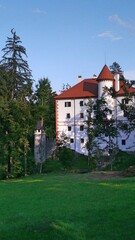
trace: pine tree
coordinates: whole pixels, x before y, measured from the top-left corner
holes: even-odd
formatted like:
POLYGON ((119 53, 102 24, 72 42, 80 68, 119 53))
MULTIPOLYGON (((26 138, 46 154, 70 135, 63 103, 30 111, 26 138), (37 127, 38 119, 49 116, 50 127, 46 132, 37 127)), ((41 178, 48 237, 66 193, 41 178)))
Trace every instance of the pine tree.
POLYGON ((19 36, 17 36, 13 28, 11 31, 13 37, 8 37, 6 43, 5 47, 2 50, 4 53, 0 62, 1 67, 3 67, 8 74, 8 79, 7 83, 9 96, 10 99, 19 99, 24 100, 25 98, 30 96, 32 92, 32 78, 31 71, 29 68, 27 61, 23 59, 23 56, 27 57, 26 50, 21 44, 22 43, 19 36))
POLYGON ((120 79, 123 80, 124 80, 123 70, 122 69, 118 63, 117 62, 113 62, 113 64, 109 67, 113 75, 117 72, 120 74, 120 79))
POLYGON ((44 79, 40 79, 38 84, 36 86, 36 93, 35 93, 37 101, 36 104, 37 118, 39 118, 43 119, 44 124, 46 129, 46 133, 48 137, 54 138, 55 136, 55 102, 54 97, 56 96, 56 92, 53 92, 52 89, 50 81, 49 82, 48 78, 42 78, 44 79))
POLYGON ((16 34, 16 33, 12 28, 11 32, 13 37, 7 39, 6 46, 2 50, 4 54, 0 63, 0 83, 1 87, 0 92, 0 133, 1 137, 0 141, 0 145, 2 156, 0 159, 1 164, 6 166, 6 171, 8 176, 12 175, 21 174, 25 171, 27 174, 27 154, 29 150, 29 140, 33 134, 31 134, 31 123, 33 122, 31 119, 31 110, 30 99, 32 95, 32 85, 33 81, 32 79, 31 70, 29 69, 27 61, 23 59, 22 55, 27 56, 25 48, 21 44, 20 38, 16 34))

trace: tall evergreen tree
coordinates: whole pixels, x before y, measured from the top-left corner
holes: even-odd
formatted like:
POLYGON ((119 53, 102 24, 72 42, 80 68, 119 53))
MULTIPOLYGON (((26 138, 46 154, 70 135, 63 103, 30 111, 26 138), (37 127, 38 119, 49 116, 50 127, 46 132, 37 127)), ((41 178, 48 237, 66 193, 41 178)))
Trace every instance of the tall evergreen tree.
POLYGON ((42 78, 44 79, 40 79, 38 84, 36 86, 36 93, 35 93, 37 100, 36 109, 37 107, 37 117, 35 118, 42 118, 46 129, 46 133, 48 137, 55 137, 55 102, 54 97, 56 96, 56 92, 53 92, 50 81, 49 82, 48 78, 42 78))
POLYGON ((22 55, 27 56, 25 48, 21 44, 20 38, 16 34, 16 33, 12 28, 11 32, 13 37, 7 39, 6 46, 2 50, 4 54, 0 63, 0 83, 1 87, 0 92, 0 133, 1 137, 0 141, 0 145, 2 156, 0 159, 1 164, 5 164, 6 168, 7 176, 12 175, 16 172, 23 173, 23 172, 27 173, 27 156, 29 149, 29 140, 33 134, 31 134, 31 128, 33 122, 31 116, 31 110, 30 99, 32 95, 32 85, 33 81, 32 79, 31 70, 29 69, 27 61, 23 59, 22 55))
POLYGON ((113 76, 117 71, 120 75, 120 79, 124 80, 123 70, 122 69, 118 63, 117 62, 113 62, 113 64, 109 67, 111 72, 112 72, 113 76))
POLYGON ((30 96, 32 91, 32 78, 31 71, 29 68, 27 61, 23 59, 23 56, 27 57, 26 50, 21 44, 22 43, 19 36, 17 36, 13 28, 11 31, 12 35, 12 37, 8 37, 6 43, 5 47, 2 50, 4 53, 0 62, 1 67, 3 67, 7 73, 8 73, 9 77, 7 84, 8 88, 9 96, 10 99, 16 99, 20 98, 22 100, 26 99, 24 98, 30 96))

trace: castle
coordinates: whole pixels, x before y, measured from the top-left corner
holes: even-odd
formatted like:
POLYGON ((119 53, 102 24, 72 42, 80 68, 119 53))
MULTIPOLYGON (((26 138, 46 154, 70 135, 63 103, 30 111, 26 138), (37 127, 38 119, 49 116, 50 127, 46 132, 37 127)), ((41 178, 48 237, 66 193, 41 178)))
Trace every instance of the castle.
MULTIPOLYGON (((100 99, 104 91, 104 87, 114 88, 117 94, 117 100, 109 96, 106 96, 109 106, 112 110, 112 113, 117 119, 125 121, 127 120, 123 110, 119 106, 118 101, 121 102, 124 100, 125 94, 123 87, 123 81, 121 81, 119 77, 119 73, 117 73, 113 76, 106 64, 101 71, 97 78, 94 74, 93 78, 83 79, 80 75, 78 78, 78 83, 72 87, 55 97, 56 107, 56 139, 59 139, 64 133, 68 140, 68 146, 72 149, 79 153, 87 155, 88 153, 86 146, 87 138, 88 140, 86 128, 84 127, 84 123, 87 118, 87 109, 86 104, 90 98, 94 100, 100 99)), ((132 131, 128 139, 125 133, 121 132, 117 139, 118 148, 124 151, 135 151, 135 131, 132 131)), ((128 88, 130 93, 135 93, 135 87, 128 88)), ((133 96, 132 104, 135 104, 135 96, 133 96)))

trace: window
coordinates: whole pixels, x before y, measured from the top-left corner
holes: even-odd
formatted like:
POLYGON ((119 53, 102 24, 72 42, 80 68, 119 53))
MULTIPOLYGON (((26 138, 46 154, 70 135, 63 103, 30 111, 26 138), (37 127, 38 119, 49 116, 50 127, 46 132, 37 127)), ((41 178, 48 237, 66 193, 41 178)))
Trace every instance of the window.
POLYGON ((83 101, 80 101, 80 106, 83 106, 83 101))
POLYGON ((72 137, 70 140, 70 143, 74 143, 74 139, 72 137))
POLYGON ((71 126, 68 126, 68 131, 71 131, 71 126))
POLYGON ((65 107, 71 107, 71 102, 65 102, 65 107))
POLYGON ((124 98, 123 100, 122 98, 122 104, 128 104, 129 103, 129 99, 128 98, 124 98))
POLYGON ((80 113, 80 118, 84 118, 84 114, 82 113, 80 113))
POLYGON ((81 125, 80 127, 80 131, 83 131, 84 129, 84 125, 81 125))
POLYGON ((84 138, 81 138, 81 143, 84 143, 84 138))
POLYGON ((126 140, 124 139, 122 139, 122 145, 126 145, 126 140))
POLYGON ((69 118, 70 118, 70 113, 67 113, 66 117, 69 118))

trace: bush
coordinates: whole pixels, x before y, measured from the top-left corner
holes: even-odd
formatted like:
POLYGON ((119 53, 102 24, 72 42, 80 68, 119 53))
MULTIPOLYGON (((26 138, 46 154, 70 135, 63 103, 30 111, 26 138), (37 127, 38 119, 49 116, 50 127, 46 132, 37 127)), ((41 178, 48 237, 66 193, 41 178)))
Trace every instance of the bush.
POLYGON ((84 155, 80 154, 77 153, 75 159, 73 163, 73 168, 77 169, 78 170, 83 171, 83 170, 87 169, 88 172, 88 157, 84 155))
POLYGON ((44 162, 42 171, 43 173, 56 172, 62 171, 63 166, 62 165, 60 161, 58 160, 50 159, 48 159, 44 162))
POLYGON ((127 169, 128 170, 123 171, 123 176, 130 177, 135 176, 135 165, 131 166, 127 169))
POLYGON ((64 147, 62 147, 59 151, 59 160, 66 171, 67 169, 72 169, 73 165, 73 163, 75 156, 75 152, 72 150, 68 148, 64 147))
POLYGON ((19 160, 18 160, 14 161, 14 162, 12 166, 12 171, 10 175, 9 174, 9 178, 16 178, 20 177, 24 175, 24 170, 22 164, 19 160))
POLYGON ((115 157, 115 160, 113 162, 113 170, 116 171, 114 170, 118 171, 125 170, 130 167, 130 166, 135 165, 135 155, 125 152, 119 151, 115 157))
POLYGON ((88 157, 82 154, 80 154, 68 148, 64 147, 63 147, 61 148, 60 148, 57 157, 58 155, 58 159, 47 159, 43 165, 43 171, 41 172, 48 172, 65 171, 69 171, 83 173, 87 172, 96 168, 96 162, 94 158, 91 158, 91 159, 88 166, 88 157))
POLYGON ((0 180, 6 179, 7 177, 7 175, 6 166, 4 166, 0 165, 0 180))

